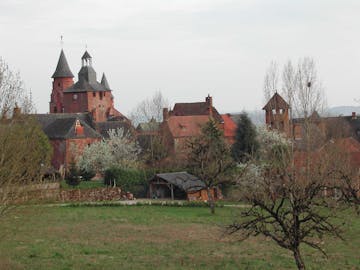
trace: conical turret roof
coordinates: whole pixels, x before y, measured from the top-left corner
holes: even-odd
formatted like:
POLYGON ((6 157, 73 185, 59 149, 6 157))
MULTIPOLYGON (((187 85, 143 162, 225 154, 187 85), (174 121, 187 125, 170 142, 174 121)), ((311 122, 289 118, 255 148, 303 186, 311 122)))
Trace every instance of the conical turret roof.
POLYGON ((105 75, 105 74, 104 72, 101 80, 101 84, 107 89, 110 90, 110 87, 108 83, 107 79, 105 75))
POLYGON ((69 77, 73 78, 74 76, 70 69, 68 64, 63 50, 61 50, 61 51, 58 63, 55 71, 53 75, 52 74, 52 78, 65 78, 69 77))

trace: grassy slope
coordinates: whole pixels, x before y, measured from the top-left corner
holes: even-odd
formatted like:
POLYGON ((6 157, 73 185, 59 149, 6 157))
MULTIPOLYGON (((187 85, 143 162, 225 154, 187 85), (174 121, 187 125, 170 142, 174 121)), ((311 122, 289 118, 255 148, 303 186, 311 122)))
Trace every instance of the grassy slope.
MULTIPOLYGON (((252 238, 241 243, 221 237, 221 225, 230 221, 237 210, 228 208, 218 208, 216 216, 210 216, 208 208, 186 208, 153 206, 93 207, 64 207, 26 206, 18 209, 0 222, 0 231, 2 235, 0 242, 0 269, 167 269, 294 269, 291 253, 277 247, 269 240, 262 238, 252 238)), ((320 253, 305 248, 306 260, 310 269, 360 269, 360 216, 352 219, 345 237, 351 240, 346 243, 332 239, 323 239, 330 256, 327 261, 320 253)))

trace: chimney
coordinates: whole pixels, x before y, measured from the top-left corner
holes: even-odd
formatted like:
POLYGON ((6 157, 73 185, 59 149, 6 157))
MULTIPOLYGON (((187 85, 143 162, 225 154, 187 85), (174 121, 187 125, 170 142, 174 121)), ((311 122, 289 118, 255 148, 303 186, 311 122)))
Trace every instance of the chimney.
POLYGON ((75 125, 75 135, 78 136, 84 135, 84 130, 82 125, 81 127, 81 124, 79 120, 76 120, 75 125))
POLYGON ((214 116, 213 115, 213 103, 212 98, 208 93, 208 96, 206 98, 206 102, 208 106, 209 114, 210 117, 214 116))
POLYGON ((357 119, 356 112, 352 112, 352 119, 357 119))
POLYGON ((168 108, 163 108, 163 122, 168 121, 169 117, 169 112, 168 108))

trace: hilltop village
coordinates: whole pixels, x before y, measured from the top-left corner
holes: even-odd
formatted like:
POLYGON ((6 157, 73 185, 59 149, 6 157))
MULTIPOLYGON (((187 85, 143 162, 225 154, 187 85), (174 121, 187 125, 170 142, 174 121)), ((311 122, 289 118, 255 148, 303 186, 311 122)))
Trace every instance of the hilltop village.
POLYGON ((234 142, 236 126, 234 119, 228 114, 220 114, 213 105, 212 97, 207 95, 202 102, 186 103, 176 103, 172 109, 163 108, 163 121, 160 123, 153 120, 148 123, 140 123, 137 127, 133 126, 130 120, 115 108, 115 104, 110 85, 104 73, 99 83, 97 79, 97 74, 92 64, 92 56, 86 51, 81 58, 82 65, 78 75, 78 80, 74 83, 74 76, 68 64, 64 51, 62 50, 53 76, 52 89, 49 105, 49 113, 35 115, 49 139, 53 148, 52 166, 57 170, 67 169, 70 162, 78 157, 86 146, 108 137, 108 130, 121 128, 126 132, 139 139, 140 144, 146 145, 147 137, 161 135, 168 156, 178 156, 184 151, 187 139, 198 135, 203 125, 211 118, 215 120, 219 127, 224 133, 226 140, 230 145, 234 142))
MULTIPOLYGON (((53 148, 52 166, 57 170, 66 170, 70 162, 78 157, 87 146, 108 137, 109 130, 122 129, 136 138, 142 147, 146 147, 150 138, 157 137, 161 138, 161 143, 165 148, 167 160, 180 158, 186 151, 186 141, 200 134, 202 126, 212 118, 224 135, 226 141, 230 146, 234 143, 239 115, 225 114, 220 114, 213 105, 213 97, 207 95, 204 100, 191 103, 176 103, 172 108, 163 108, 163 117, 162 122, 157 122, 153 118, 147 123, 141 123, 135 128, 129 119, 115 108, 115 102, 110 85, 105 75, 98 81, 96 72, 92 63, 92 57, 86 50, 81 59, 82 65, 78 73, 78 79, 74 82, 74 76, 68 64, 64 51, 61 50, 57 65, 52 77, 52 89, 49 105, 49 113, 35 115, 49 139, 53 148)), ((317 140, 322 142, 311 150, 315 151, 332 139, 341 137, 343 141, 342 145, 352 154, 354 162, 360 166, 360 120, 354 112, 351 116, 327 117, 321 117, 315 110, 310 117, 317 134, 317 140), (334 134, 340 132, 344 134, 334 134), (339 124, 342 128, 338 129, 339 124)), ((279 131, 294 139, 300 153, 304 135, 303 119, 299 118, 290 119, 290 105, 276 92, 264 107, 264 124, 270 129, 279 131)))

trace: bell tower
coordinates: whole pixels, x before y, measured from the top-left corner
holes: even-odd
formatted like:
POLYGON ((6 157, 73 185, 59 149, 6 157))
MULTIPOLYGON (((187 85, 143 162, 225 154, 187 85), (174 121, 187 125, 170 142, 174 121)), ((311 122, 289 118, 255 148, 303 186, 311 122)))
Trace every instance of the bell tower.
POLYGON ((55 72, 52 76, 53 80, 53 84, 50 103, 50 113, 60 113, 64 112, 63 94, 64 90, 68 88, 74 84, 73 80, 74 76, 71 71, 68 64, 63 50, 61 50, 60 56, 58 62, 55 72))
POLYGON ((265 109, 265 117, 266 125, 269 129, 276 130, 277 130, 284 133, 288 136, 290 136, 290 128, 289 111, 290 107, 288 103, 276 92, 268 102, 263 108, 264 111, 265 109))

